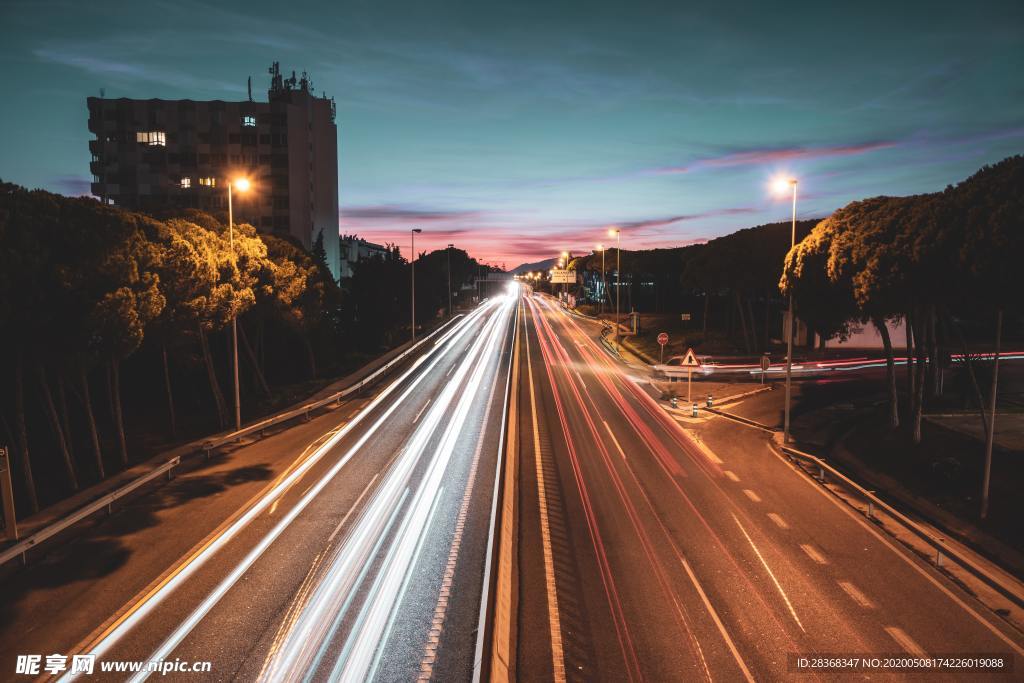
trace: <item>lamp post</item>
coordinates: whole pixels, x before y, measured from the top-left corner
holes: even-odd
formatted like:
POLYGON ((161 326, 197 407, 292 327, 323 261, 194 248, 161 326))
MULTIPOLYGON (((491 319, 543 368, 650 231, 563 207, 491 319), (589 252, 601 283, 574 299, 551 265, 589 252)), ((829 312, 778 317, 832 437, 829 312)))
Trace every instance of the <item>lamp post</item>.
POLYGON ((448 312, 450 318, 453 314, 452 301, 451 270, 451 251, 453 247, 453 244, 447 244, 448 260, 448 295, 449 303, 448 312))
MULTIPOLYGON (((239 361, 238 355, 237 332, 237 313, 233 312, 232 319, 233 386, 234 396, 235 428, 237 432, 241 429, 240 406, 239 361)), ((250 181, 244 177, 233 180, 227 182, 228 196, 229 234, 229 243, 233 261, 233 265, 237 266, 237 256, 234 249, 233 232, 233 188, 245 193, 250 187, 250 181)))
MULTIPOLYGON (((793 344, 793 340, 795 332, 794 299, 792 288, 790 288, 788 299, 787 326, 786 334, 787 338, 787 355, 785 393, 784 428, 784 443, 789 443, 791 439, 790 434, 791 408, 791 383, 793 344)), ((798 181, 794 178, 780 178, 774 182, 774 189, 778 195, 790 190, 792 195, 791 251, 795 244, 796 210, 797 189, 798 181)))
POLYGON ((602 282, 602 294, 599 300, 599 318, 603 313, 603 303, 607 287, 605 276, 605 250, 602 244, 597 244, 596 249, 601 253, 602 259, 602 270, 601 268, 602 276, 601 278, 602 282))
POLYGON ((423 229, 415 228, 410 230, 411 236, 411 255, 410 259, 411 269, 411 341, 415 343, 415 262, 416 258, 415 249, 415 234, 422 232, 423 229))
POLYGON ((609 236, 614 236, 616 239, 617 261, 616 284, 615 340, 617 345, 619 344, 620 322, 619 316, 620 310, 621 288, 621 230, 618 228, 611 228, 608 232, 609 236))

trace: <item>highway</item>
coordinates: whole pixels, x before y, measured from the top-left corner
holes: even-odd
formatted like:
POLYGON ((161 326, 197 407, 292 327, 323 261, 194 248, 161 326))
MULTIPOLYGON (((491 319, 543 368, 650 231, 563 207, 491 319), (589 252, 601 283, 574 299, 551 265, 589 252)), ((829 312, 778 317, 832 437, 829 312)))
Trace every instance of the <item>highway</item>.
MULTIPOLYGON (((134 598, 118 608, 63 654, 92 653, 101 661, 210 661, 213 680, 414 680, 418 677, 468 681, 472 674, 502 414, 509 376, 515 297, 493 297, 439 333, 409 368, 383 385, 362 408, 346 419, 336 419, 282 474, 134 598)), ((142 680, 147 674, 109 676, 113 679, 142 680)), ((171 673, 170 678, 195 680, 194 675, 171 673)), ((66 673, 62 680, 88 679, 66 673)))
MULTIPOLYGON (((646 377, 636 376, 598 342, 598 325, 566 313, 550 297, 523 298, 517 427, 520 435, 519 596, 516 673, 518 680, 775 680, 797 675, 795 656, 998 654, 1012 659, 1012 671, 983 677, 1017 681, 1024 668, 1022 636, 970 596, 794 470, 770 449, 767 435, 732 424, 687 431, 646 392, 646 377)), ((931 674, 929 680, 965 680, 969 674, 931 674)), ((905 674, 881 673, 870 679, 901 680, 905 674)))

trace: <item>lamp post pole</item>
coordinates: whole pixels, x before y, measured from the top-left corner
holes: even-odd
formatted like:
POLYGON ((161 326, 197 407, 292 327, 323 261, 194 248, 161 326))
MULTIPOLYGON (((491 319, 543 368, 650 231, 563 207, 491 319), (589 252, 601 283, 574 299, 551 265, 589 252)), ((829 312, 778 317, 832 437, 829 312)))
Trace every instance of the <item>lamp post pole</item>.
MULTIPOLYGON (((787 354, 785 396, 784 431, 784 443, 789 443, 791 439, 790 432, 791 408, 791 385, 793 342, 795 332, 794 299, 792 288, 790 288, 788 299, 788 308, 787 319, 788 323, 787 334, 787 354)), ((788 181, 792 192, 791 251, 795 245, 797 182, 795 178, 788 181)))
MULTIPOLYGON (((233 385, 234 397, 235 427, 236 432, 241 429, 239 371, 237 335, 237 313, 233 311, 232 320, 233 385)), ((237 265, 237 257, 235 253, 233 238, 233 202, 232 193, 233 181, 228 181, 228 203, 229 225, 229 243, 233 261, 233 265, 237 265)))
POLYGON ((415 262, 416 258, 415 245, 415 234, 423 232, 418 227, 410 230, 411 236, 411 255, 410 259, 411 269, 411 340, 415 343, 415 262))
POLYGON ((609 234, 616 237, 617 264, 616 281, 616 290, 615 333, 615 337, 616 345, 619 346, 620 321, 621 277, 621 230, 618 228, 613 228, 609 230, 609 234))
POLYGON ((449 302, 448 313, 450 318, 453 314, 452 301, 451 268, 451 251, 453 247, 453 244, 448 244, 448 296, 449 302))
POLYGON ((605 274, 605 249, 600 245, 597 247, 601 250, 602 258, 602 295, 599 301, 599 316, 603 314, 603 304, 607 289, 607 284, 605 274))

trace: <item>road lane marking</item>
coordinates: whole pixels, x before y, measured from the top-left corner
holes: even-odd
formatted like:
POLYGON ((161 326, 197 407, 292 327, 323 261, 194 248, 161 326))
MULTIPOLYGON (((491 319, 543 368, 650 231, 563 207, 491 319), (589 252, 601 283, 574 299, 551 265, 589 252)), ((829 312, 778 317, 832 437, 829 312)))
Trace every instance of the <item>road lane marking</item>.
POLYGON ((457 362, 452 364, 452 365, 449 369, 445 374, 445 377, 450 376, 451 372, 460 364, 457 362))
POLYGON ((726 629, 717 612, 714 608, 685 558, 680 558, 682 564, 692 583, 696 589, 710 615, 747 681, 753 683, 754 679, 749 670, 730 635, 726 629))
POLYGON ((548 610, 548 617, 551 639, 553 678, 557 683, 562 683, 566 680, 559 611, 553 564, 553 556, 547 506, 546 488, 544 478, 534 383, 528 336, 526 338, 528 376, 529 380, 533 443, 535 455, 535 464, 538 492, 538 498, 548 610))
POLYGON ((779 514, 775 513, 768 513, 768 517, 780 528, 785 529, 789 529, 789 525, 779 514))
POLYGON ((733 517, 743 534, 772 580, 783 599, 791 615, 802 631, 807 632, 803 626, 788 597, 781 585, 757 547, 737 517, 733 513, 733 517))
POLYGON ((372 486, 381 472, 376 472, 372 478, 340 521, 327 540, 327 545, 329 545, 343 527, 349 518, 358 507, 360 503, 372 486))
POLYGON ((910 567, 971 616, 981 625, 1016 652, 1019 656, 1024 657, 1024 647, 1017 643, 986 619, 977 611, 921 566, 917 558, 909 556, 865 521, 862 515, 854 512, 847 503, 840 501, 828 490, 818 484, 789 462, 787 458, 769 445, 769 451, 773 453, 782 465, 794 472, 815 491, 894 553, 910 567))
POLYGON ((897 627, 887 626, 883 628, 901 647, 909 653, 917 657, 926 657, 927 653, 904 631, 897 627))
POLYGON ((688 433, 687 434, 690 438, 691 442, 695 444, 704 455, 715 464, 720 465, 724 462, 698 438, 696 434, 688 433))
POLYGON ((822 565, 828 564, 828 560, 813 546, 809 544, 800 544, 801 549, 816 563, 822 565))
POLYGON ((272 516, 276 511, 280 502, 280 497, 276 499, 275 499, 268 513, 268 516, 272 516))
POLYGON ((753 490, 747 489, 743 489, 743 493, 754 503, 761 503, 761 498, 753 490))
POLYGON ((427 402, 423 406, 417 413, 413 421, 414 425, 418 420, 422 414, 430 404, 433 398, 428 398, 427 402))
POLYGON ((615 436, 607 422, 603 420, 602 421, 611 438, 613 442, 620 454, 623 460, 625 460, 626 456, 621 446, 617 440, 615 436))
POLYGON ((874 603, 855 586, 851 583, 847 581, 838 581, 840 587, 845 591, 852 600, 862 607, 867 609, 871 609, 875 608, 874 603))
POLYGON ((740 480, 736 474, 728 470, 723 471, 723 473, 727 478, 734 482, 739 482, 740 480))

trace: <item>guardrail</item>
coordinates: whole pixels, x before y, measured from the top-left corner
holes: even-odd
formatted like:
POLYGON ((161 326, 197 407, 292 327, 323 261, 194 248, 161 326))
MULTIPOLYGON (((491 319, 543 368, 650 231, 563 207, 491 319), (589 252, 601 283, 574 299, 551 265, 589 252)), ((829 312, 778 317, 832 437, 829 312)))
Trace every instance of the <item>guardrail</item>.
POLYGON ((818 470, 817 480, 822 484, 826 483, 826 474, 844 487, 860 496, 868 504, 864 516, 873 520, 876 508, 880 509, 935 550, 934 564, 941 568, 943 558, 948 558, 1020 608, 1024 608, 1024 597, 1001 580, 979 565, 969 556, 945 545, 943 541, 870 492, 818 457, 782 444, 779 449, 794 463, 798 460, 809 463, 818 470))
POLYGON ((180 464, 180 456, 176 456, 148 473, 107 494, 74 512, 70 515, 55 522, 9 548, 0 554, 0 566, 20 555, 24 563, 26 553, 33 547, 46 540, 56 535, 102 508, 109 508, 116 501, 149 482, 165 474, 170 478, 170 471, 180 464))
MULTIPOLYGON (((340 402, 343 398, 356 392, 377 379, 391 368, 404 360, 415 350, 460 318, 463 314, 458 314, 369 375, 354 384, 327 397, 271 417, 228 434, 205 441, 201 445, 199 450, 208 455, 219 446, 236 441, 250 434, 262 431, 272 426, 303 416, 308 419, 311 412, 330 404, 340 402)), ((109 509, 114 502, 165 473, 170 478, 171 470, 181 464, 181 456, 176 456, 154 469, 75 511, 69 515, 49 525, 0 553, 0 566, 17 557, 21 557, 24 564, 26 553, 32 548, 104 508, 109 509)))

